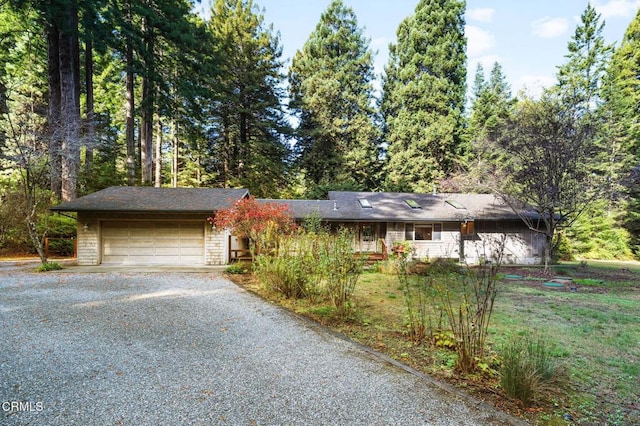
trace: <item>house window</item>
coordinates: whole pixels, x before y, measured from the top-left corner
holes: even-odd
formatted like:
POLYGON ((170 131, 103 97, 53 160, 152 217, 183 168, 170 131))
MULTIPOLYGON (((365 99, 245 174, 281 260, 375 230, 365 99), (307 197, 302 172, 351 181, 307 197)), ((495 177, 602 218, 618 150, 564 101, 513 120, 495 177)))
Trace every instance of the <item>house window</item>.
POLYGON ((462 223, 461 222, 461 226, 460 231, 461 235, 473 235, 475 234, 474 223, 473 221, 467 221, 462 223))
POLYGON ((405 240, 412 241, 410 240, 414 240, 414 226, 412 223, 409 223, 405 224, 405 240))
POLYGON ((362 228, 362 241, 365 242, 369 242, 373 241, 373 227, 370 225, 363 225, 362 228))
POLYGON ((442 224, 436 223, 438 224, 406 224, 405 231, 405 240, 426 241, 437 241, 441 240, 442 236, 442 224))

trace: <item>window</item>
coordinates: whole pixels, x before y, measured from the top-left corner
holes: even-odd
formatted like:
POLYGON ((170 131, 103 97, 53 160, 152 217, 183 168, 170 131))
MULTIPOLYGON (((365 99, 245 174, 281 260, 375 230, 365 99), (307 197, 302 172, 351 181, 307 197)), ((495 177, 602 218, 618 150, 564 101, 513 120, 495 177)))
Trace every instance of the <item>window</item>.
POLYGON ((414 225, 410 223, 409 223, 405 225, 405 240, 409 240, 408 241, 414 240, 414 225))
POLYGON ((462 223, 461 222, 461 226, 460 231, 461 235, 474 235, 475 233, 474 226, 474 222, 472 221, 466 221, 462 223))
POLYGON ((407 199, 406 201, 405 199, 406 204, 413 209, 420 209, 421 207, 416 201, 411 199, 407 199))
POLYGON ((362 208, 372 208, 372 206, 370 202, 367 199, 363 198, 358 199, 358 200, 362 208))
POLYGON ((373 236, 374 234, 372 225, 362 225, 361 231, 362 233, 362 241, 365 242, 369 242, 373 241, 373 236))
POLYGON ((405 240, 426 241, 438 241, 442 239, 442 224, 437 223, 435 224, 406 224, 405 231, 405 240))

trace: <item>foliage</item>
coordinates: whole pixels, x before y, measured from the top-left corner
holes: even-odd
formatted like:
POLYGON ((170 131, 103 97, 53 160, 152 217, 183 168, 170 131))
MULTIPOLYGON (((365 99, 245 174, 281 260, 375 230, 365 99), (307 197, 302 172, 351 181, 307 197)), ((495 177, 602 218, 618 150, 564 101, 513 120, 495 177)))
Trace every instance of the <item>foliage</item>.
POLYGON ((275 252, 257 256, 255 263, 255 273, 267 287, 277 291, 287 298, 302 298, 310 295, 308 282, 319 272, 315 269, 317 265, 313 260, 313 253, 310 249, 309 240, 301 239, 297 236, 290 236, 279 239, 275 252))
POLYGON ((35 270, 38 272, 46 272, 58 270, 62 270, 63 268, 59 263, 55 262, 45 262, 38 266, 39 267, 35 270))
POLYGON ((280 236, 294 231, 296 226, 288 205, 271 202, 260 202, 253 197, 249 197, 237 201, 229 208, 217 211, 214 216, 208 219, 216 228, 229 229, 232 234, 240 238, 249 238, 253 255, 260 255, 263 249, 273 248, 280 236))
MULTIPOLYGON (((472 98, 473 102, 469 120, 468 132, 470 141, 469 151, 464 162, 464 172, 455 177, 462 182, 464 192, 485 191, 489 188, 495 188, 501 179, 500 172, 501 165, 505 160, 505 154, 497 145, 497 141, 505 121, 509 118, 516 101, 513 97, 500 64, 496 61, 491 70, 488 82, 485 78, 483 66, 478 64, 474 81, 472 98)), ((445 185, 441 183, 443 191, 447 190, 445 185)))
POLYGON ((346 229, 341 229, 335 234, 307 232, 303 231, 282 237, 273 252, 257 256, 254 268, 256 274, 267 287, 276 291, 288 298, 306 298, 313 303, 317 302, 321 297, 329 300, 340 317, 345 317, 352 307, 352 299, 355 286, 362 271, 362 259, 356 256, 353 247, 353 233, 346 229))
POLYGON ((628 231, 619 224, 623 222, 623 213, 620 209, 612 210, 609 203, 605 200, 597 200, 588 207, 584 214, 580 215, 573 225, 564 231, 564 237, 569 249, 570 258, 611 260, 628 260, 633 258, 633 254, 630 249, 630 239, 628 231))
POLYGON ((552 353, 552 346, 548 339, 543 334, 526 332, 525 334, 512 336, 503 347, 501 351, 500 384, 502 389, 509 397, 519 399, 526 407, 537 400, 545 389, 545 385, 556 375, 557 366, 552 353))
POLYGON ((252 269, 252 265, 242 262, 237 262, 228 266, 225 270, 226 273, 231 274, 245 274, 250 273, 252 269))
POLYGON ((296 151, 303 173, 309 185, 308 192, 317 192, 316 187, 328 186, 335 190, 336 182, 363 190, 371 190, 379 187, 379 134, 376 113, 373 107, 374 92, 373 83, 373 54, 352 9, 345 6, 341 0, 332 0, 316 27, 300 51, 294 56, 289 73, 290 93, 290 107, 300 121, 297 131, 296 151))
POLYGON ((640 82, 637 77, 640 73, 640 10, 628 27, 620 45, 614 54, 608 71, 611 90, 606 92, 607 96, 607 104, 610 115, 609 120, 611 137, 609 143, 620 147, 621 154, 613 159, 619 164, 626 166, 623 175, 629 201, 627 205, 627 219, 625 225, 631 234, 632 244, 636 256, 640 256, 640 190, 640 130, 640 82))
POLYGON ((362 268, 364 259, 355 255, 353 246, 354 234, 351 230, 345 228, 338 230, 337 234, 329 239, 329 243, 326 248, 325 254, 328 258, 326 264, 326 287, 329 297, 340 316, 346 316, 352 306, 351 303, 356 284, 362 272, 362 268))
POLYGON ((456 369, 463 373, 470 373, 476 371, 484 359, 488 332, 495 301, 498 291, 498 273, 502 260, 506 239, 504 238, 497 242, 498 250, 491 250, 495 257, 490 262, 486 262, 462 275, 449 275, 436 285, 438 297, 451 331, 455 337, 457 354, 456 369))
POLYGON ((407 318, 407 324, 409 337, 415 342, 419 343, 434 341, 435 333, 430 310, 435 307, 436 293, 434 282, 435 278, 431 276, 417 282, 410 277, 406 256, 398 256, 395 261, 396 265, 399 284, 404 298, 407 318))
POLYGON ((546 242, 544 261, 547 266, 555 256, 559 242, 558 231, 571 225, 584 210, 598 195, 592 177, 591 166, 597 150, 593 143, 593 128, 577 116, 573 107, 564 103, 552 93, 547 92, 538 100, 526 99, 519 102, 512 117, 508 119, 499 140, 500 146, 509 156, 504 166, 509 178, 503 181, 502 191, 506 199, 530 228, 543 234, 546 242))
POLYGON ((220 77, 214 83, 212 89, 216 96, 211 106, 207 108, 208 145, 205 163, 213 170, 215 185, 245 187, 256 196, 272 196, 287 185, 286 162, 289 156, 287 139, 291 132, 281 102, 284 97, 280 39, 273 29, 264 24, 264 18, 252 1, 218 0, 213 3, 211 20, 207 24, 207 30, 215 41, 221 58, 217 68, 220 77))
POLYGON ((397 43, 390 45, 389 61, 385 69, 381 110, 384 120, 384 138, 388 145, 388 160, 385 186, 388 190, 426 192, 431 191, 433 183, 451 172, 458 158, 465 149, 463 140, 466 69, 466 39, 464 33, 464 20, 465 2, 457 0, 434 1, 421 0, 416 7, 415 13, 404 20, 397 29, 397 43))

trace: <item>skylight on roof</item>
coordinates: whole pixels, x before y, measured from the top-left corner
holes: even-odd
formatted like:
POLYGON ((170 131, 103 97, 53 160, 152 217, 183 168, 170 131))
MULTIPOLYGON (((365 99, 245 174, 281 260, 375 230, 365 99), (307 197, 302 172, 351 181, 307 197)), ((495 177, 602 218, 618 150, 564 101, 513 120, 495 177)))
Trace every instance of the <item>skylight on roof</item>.
POLYGON ((416 201, 411 199, 404 200, 410 208, 411 207, 413 209, 420 209, 421 207, 416 201))
POLYGON ((359 198, 358 200, 362 208, 372 208, 372 206, 370 202, 367 199, 363 198, 359 198))
POLYGON ((457 209, 466 209, 462 204, 455 200, 446 200, 446 203, 457 209))

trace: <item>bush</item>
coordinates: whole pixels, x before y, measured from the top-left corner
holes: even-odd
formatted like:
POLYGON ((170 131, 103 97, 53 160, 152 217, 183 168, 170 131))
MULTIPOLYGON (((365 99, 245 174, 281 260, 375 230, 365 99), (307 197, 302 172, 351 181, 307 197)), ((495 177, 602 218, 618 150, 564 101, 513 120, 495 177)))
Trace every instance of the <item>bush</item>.
POLYGON ((524 335, 512 337, 505 345, 502 350, 502 364, 500 370, 500 384, 505 393, 509 396, 518 399, 526 406, 536 401, 548 382, 556 375, 556 365, 552 355, 552 346, 547 339, 536 333, 528 333, 524 335))
POLYGON ((238 262, 230 265, 225 269, 225 272, 231 274, 246 274, 250 272, 251 270, 251 265, 245 262, 238 262))
POLYGON ((293 235, 281 236, 273 253, 256 256, 254 267, 255 273, 265 286, 279 292, 287 298, 307 298, 313 302, 322 295, 326 296, 332 303, 339 315, 344 316, 349 308, 355 285, 363 269, 363 260, 355 255, 353 248, 353 234, 347 230, 341 230, 335 235, 299 232, 293 235))
POLYGON ((328 236, 315 236, 300 232, 293 235, 281 236, 274 253, 259 255, 256 259, 254 269, 256 274, 267 287, 279 292, 288 298, 300 298, 307 297, 313 300, 319 293, 319 285, 324 276, 325 265, 321 256, 323 243, 328 236))
POLYGON ((355 255, 353 244, 354 237, 353 232, 344 228, 338 231, 338 234, 328 239, 328 243, 323 253, 326 258, 325 262, 327 283, 326 286, 327 293, 332 302, 341 316, 345 316, 351 305, 351 301, 357 281, 362 273, 364 261, 362 257, 355 255))
POLYGON ((59 263, 55 262, 47 262, 42 264, 35 270, 38 272, 45 272, 64 269, 63 268, 59 263))

